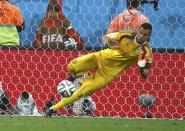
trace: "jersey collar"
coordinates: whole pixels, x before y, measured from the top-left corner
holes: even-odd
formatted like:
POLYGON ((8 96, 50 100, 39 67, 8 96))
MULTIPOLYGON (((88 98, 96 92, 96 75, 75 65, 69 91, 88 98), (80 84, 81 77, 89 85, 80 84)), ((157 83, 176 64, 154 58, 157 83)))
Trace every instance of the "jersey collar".
POLYGON ((144 45, 148 43, 147 41, 143 43, 141 43, 141 44, 137 42, 136 37, 137 39, 137 34, 134 39, 134 43, 140 45, 144 45))

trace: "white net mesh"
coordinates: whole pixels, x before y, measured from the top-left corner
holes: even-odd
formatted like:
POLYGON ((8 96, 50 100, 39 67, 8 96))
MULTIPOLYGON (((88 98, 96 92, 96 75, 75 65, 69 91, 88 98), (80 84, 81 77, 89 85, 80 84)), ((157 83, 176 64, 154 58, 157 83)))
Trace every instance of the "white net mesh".
MULTIPOLYGON (((59 10, 61 19, 66 20, 63 15, 67 16, 67 22, 64 24, 65 30, 64 32, 63 27, 59 30, 61 23, 53 22, 57 27, 54 31, 53 35, 48 35, 47 32, 51 25, 51 21, 47 21, 49 9, 48 4, 48 0, 10 0, 10 2, 20 8, 25 24, 25 29, 19 35, 20 41, 20 45, 15 46, 11 44, 9 45, 1 43, 0 58, 1 71, 0 79, 2 86, 0 89, 0 109, 3 113, 7 114, 15 113, 18 107, 14 107, 19 99, 21 93, 25 91, 31 94, 26 102, 33 107, 36 105, 39 109, 25 109, 26 112, 33 111, 30 115, 43 115, 46 105, 50 105, 53 101, 48 104, 47 101, 53 98, 55 103, 59 101, 60 97, 57 91, 57 87, 61 80, 67 79, 68 74, 67 69, 67 65, 71 60, 75 58, 80 54, 86 54, 90 52, 98 50, 102 48, 101 40, 100 38, 104 35, 111 20, 126 7, 125 1, 121 0, 116 1, 98 0, 63 0, 61 5, 57 7, 52 6, 51 10, 59 10), (48 45, 48 42, 53 42, 53 45, 48 45), (82 49, 79 51, 70 49, 82 49), (46 35, 41 38, 40 35, 46 35), (44 42, 40 45, 40 41, 44 42), (63 41, 67 41, 66 45, 63 41), (71 25, 69 24, 68 20, 70 21, 71 25), (30 99, 33 98, 34 102, 30 99), (69 38, 73 38, 71 41, 69 38)), ((135 66, 126 70, 123 75, 110 84, 104 89, 100 90, 91 97, 96 104, 96 110, 91 114, 95 116, 144 117, 144 115, 149 109, 154 118, 165 118, 176 119, 185 118, 185 57, 184 51, 185 43, 185 34, 184 30, 185 26, 185 0, 161 0, 159 10, 153 10, 153 4, 145 3, 142 8, 144 13, 149 19, 153 26, 153 32, 151 42, 154 52, 154 61, 152 65, 152 71, 150 77, 146 80, 142 79, 139 72, 138 67, 135 66), (155 97, 155 104, 149 108, 139 105, 138 97, 143 94, 149 94, 155 97)), ((2 21, 3 13, 6 13, 6 8, 0 7, 0 14, 1 28, 5 25, 2 21)), ((61 109, 60 113, 65 114, 67 113, 65 109, 61 109)), ((17 115, 22 111, 18 111, 17 115)), ((23 97, 27 96, 25 93, 23 97)), ((27 106, 23 104, 21 106, 27 106)), ((151 2, 152 0, 147 1, 151 2)))

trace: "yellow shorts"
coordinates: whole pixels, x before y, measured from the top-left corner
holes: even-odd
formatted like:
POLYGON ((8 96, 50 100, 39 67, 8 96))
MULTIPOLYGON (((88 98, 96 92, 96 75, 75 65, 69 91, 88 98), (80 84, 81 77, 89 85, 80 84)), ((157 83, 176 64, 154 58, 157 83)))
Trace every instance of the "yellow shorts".
POLYGON ((103 88, 104 87, 108 84, 108 81, 103 77, 98 69, 98 65, 95 54, 93 53, 92 53, 81 57, 79 57, 75 59, 70 62, 67 68, 69 72, 78 77, 86 73, 91 70, 96 70, 95 74, 89 76, 83 80, 82 80, 80 88, 74 93, 78 93, 79 96, 85 96, 90 95, 99 89, 103 88))

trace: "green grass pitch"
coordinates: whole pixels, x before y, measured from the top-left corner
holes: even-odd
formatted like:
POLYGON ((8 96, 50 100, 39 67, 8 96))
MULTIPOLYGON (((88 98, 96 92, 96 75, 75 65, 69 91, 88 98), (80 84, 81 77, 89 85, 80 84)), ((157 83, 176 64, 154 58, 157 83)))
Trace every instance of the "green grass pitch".
POLYGON ((162 120, 154 119, 156 120, 148 119, 137 119, 105 118, 98 118, 92 117, 94 118, 86 117, 56 117, 51 118, 39 117, 31 117, 11 116, 0 116, 0 131, 185 131, 185 121, 183 120, 162 120))

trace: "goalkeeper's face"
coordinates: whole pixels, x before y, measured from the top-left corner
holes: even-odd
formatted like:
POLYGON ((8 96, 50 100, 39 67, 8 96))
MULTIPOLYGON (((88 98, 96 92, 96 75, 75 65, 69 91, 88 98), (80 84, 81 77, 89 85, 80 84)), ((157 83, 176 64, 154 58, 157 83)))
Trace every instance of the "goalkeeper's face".
POLYGON ((151 34, 151 30, 149 29, 145 29, 142 27, 141 27, 138 32, 138 33, 136 37, 137 42, 141 44, 146 43, 144 42, 149 42, 151 34))

